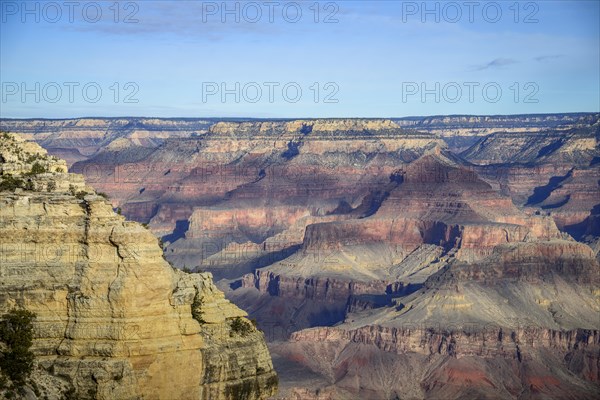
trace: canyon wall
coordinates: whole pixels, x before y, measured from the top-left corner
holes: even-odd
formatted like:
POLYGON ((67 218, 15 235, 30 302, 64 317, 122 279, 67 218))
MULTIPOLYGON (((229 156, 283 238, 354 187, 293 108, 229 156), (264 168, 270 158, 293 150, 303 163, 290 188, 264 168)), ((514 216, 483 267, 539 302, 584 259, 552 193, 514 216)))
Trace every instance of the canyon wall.
POLYGON ((245 317, 246 313, 228 301, 213 283, 210 274, 187 274, 174 269, 164 260, 157 238, 146 228, 115 213, 110 203, 87 186, 81 176, 67 173, 65 163, 48 156, 39 146, 11 134, 0 136, 0 169, 2 184, 0 199, 1 284, 0 311, 5 312, 13 308, 26 309, 36 314, 33 349, 37 366, 32 379, 49 390, 75 391, 79 398, 118 399, 200 399, 265 398, 275 393, 277 380, 263 336, 245 317), (247 325, 248 329, 241 332, 234 323, 247 325))

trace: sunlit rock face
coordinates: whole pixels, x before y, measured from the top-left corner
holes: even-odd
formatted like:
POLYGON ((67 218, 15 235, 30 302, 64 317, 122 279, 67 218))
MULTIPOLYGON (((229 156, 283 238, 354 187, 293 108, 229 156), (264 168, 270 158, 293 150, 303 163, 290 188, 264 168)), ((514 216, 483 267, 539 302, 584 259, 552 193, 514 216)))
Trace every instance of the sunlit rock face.
POLYGON ((215 287, 210 274, 186 274, 172 268, 164 259, 156 237, 141 225, 116 214, 109 202, 85 185, 82 176, 66 173, 66 162, 49 157, 43 149, 14 135, 5 134, 0 137, 0 171, 4 189, 0 193, 1 290, 0 309, 23 308, 36 313, 34 351, 38 368, 32 378, 40 383, 54 378, 54 388, 73 389, 79 398, 120 399, 165 399, 180 398, 231 399, 242 393, 248 398, 259 399, 275 394, 277 380, 262 334, 246 322, 250 329, 242 335, 232 328, 232 321, 248 315, 225 299, 223 293, 215 287), (9 181, 22 180, 13 187, 6 186, 9 181))

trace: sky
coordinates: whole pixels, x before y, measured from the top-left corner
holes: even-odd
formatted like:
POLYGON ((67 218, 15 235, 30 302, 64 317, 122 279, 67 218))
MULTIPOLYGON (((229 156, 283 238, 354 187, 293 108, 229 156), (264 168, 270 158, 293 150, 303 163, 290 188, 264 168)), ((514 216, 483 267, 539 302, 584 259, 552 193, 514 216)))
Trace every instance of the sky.
POLYGON ((485 115, 600 111, 600 1, 249 1, 231 2, 213 1, 0 1, 0 118, 66 118, 95 116, 306 118, 329 117, 392 117, 459 114, 485 115))

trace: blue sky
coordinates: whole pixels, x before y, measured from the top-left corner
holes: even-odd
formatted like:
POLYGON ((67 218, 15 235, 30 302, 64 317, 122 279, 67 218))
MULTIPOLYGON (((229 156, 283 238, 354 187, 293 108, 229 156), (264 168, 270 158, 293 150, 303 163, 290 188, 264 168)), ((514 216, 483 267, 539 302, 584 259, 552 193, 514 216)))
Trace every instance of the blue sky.
POLYGON ((77 7, 61 1, 39 2, 1 1, 0 32, 1 118, 62 118, 84 116, 240 117, 392 117, 449 114, 499 114, 600 111, 600 6, 598 1, 476 2, 426 2, 379 1, 236 2, 156 1, 118 2, 118 12, 114 2, 79 2, 77 7))

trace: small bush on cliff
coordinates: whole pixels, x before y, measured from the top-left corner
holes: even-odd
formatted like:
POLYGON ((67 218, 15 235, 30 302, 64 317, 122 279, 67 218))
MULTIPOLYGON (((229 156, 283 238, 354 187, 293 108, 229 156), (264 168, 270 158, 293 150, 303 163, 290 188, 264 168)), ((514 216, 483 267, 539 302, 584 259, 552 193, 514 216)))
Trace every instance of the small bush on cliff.
POLYGON ((19 310, 13 309, 3 316, 0 322, 0 341, 4 343, 5 347, 0 353, 0 370, 12 381, 15 386, 23 386, 33 367, 34 354, 29 350, 32 344, 33 336, 33 322, 35 318, 35 314, 26 310, 19 310))
POLYGON ((3 176, 1 181, 0 182, 0 191, 8 190, 9 191, 14 191, 18 188, 20 188, 24 187, 24 181, 18 178, 15 178, 9 175, 5 176, 3 176))
POLYGON ((203 313, 202 308, 203 304, 203 300, 204 299, 199 296, 198 292, 196 292, 191 308, 192 313, 192 317, 199 322, 199 323, 204 324, 205 322, 203 318, 203 313))
POLYGON ((47 169, 42 165, 36 161, 32 166, 31 171, 26 175, 36 175, 40 174, 48 172, 47 171, 47 169))
POLYGON ((52 180, 50 180, 47 185, 47 192, 53 192, 56 188, 56 182, 52 180))
POLYGON ((243 337, 247 335, 252 332, 253 329, 250 323, 247 322, 243 319, 239 317, 235 317, 231 322, 231 335, 232 337, 234 333, 238 334, 243 337))
POLYGON ((26 162, 28 163, 32 163, 37 160, 44 158, 38 154, 31 154, 26 158, 26 162))

